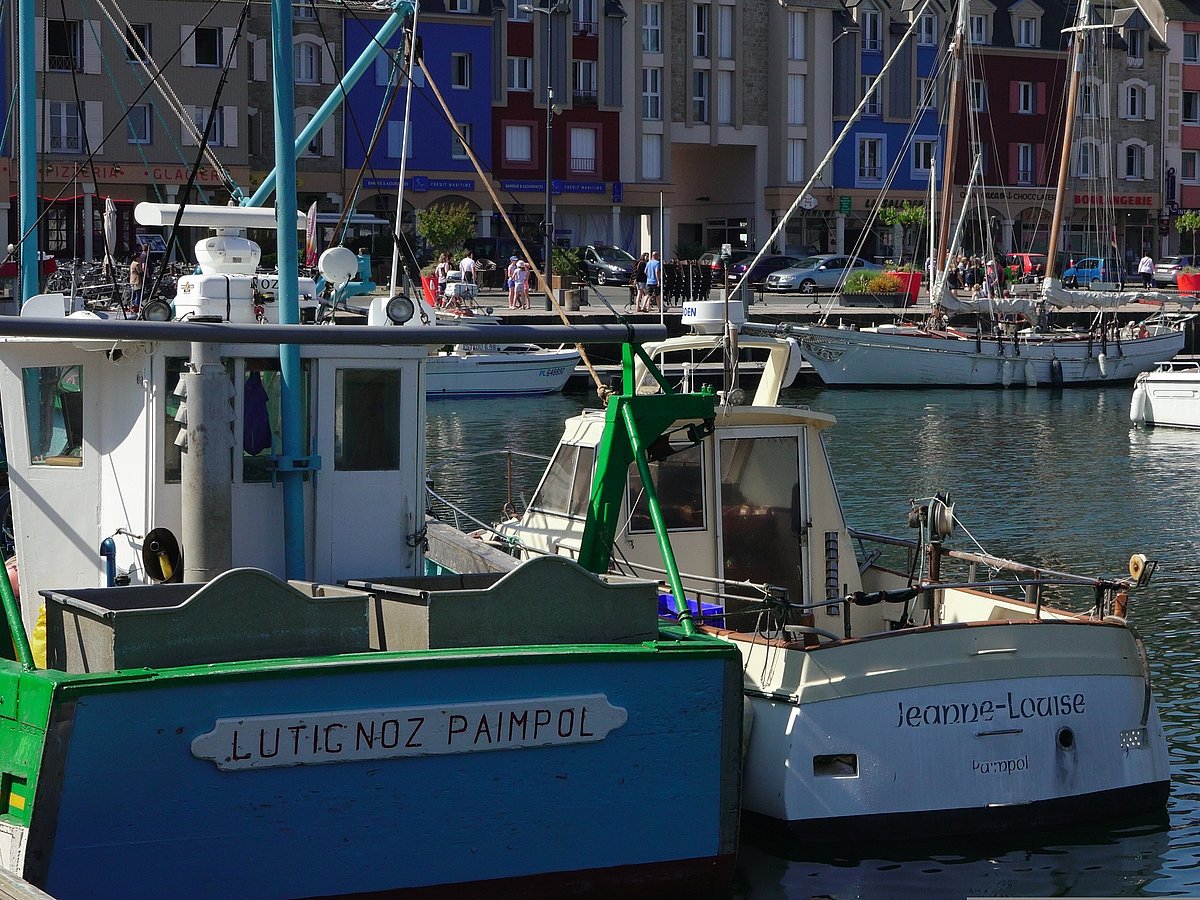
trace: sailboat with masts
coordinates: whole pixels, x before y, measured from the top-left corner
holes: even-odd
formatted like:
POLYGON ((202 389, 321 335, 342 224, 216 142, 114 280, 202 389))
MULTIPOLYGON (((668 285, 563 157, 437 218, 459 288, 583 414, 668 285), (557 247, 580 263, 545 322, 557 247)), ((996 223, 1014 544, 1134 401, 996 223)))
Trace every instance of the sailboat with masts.
MULTIPOLYGON (((965 297, 951 287, 948 262, 958 250, 962 221, 952 230, 954 203, 951 187, 958 148, 964 139, 963 113, 973 74, 968 5, 961 2, 950 48, 953 66, 945 136, 944 180, 935 251, 936 268, 930 289, 931 314, 924 322, 903 322, 860 328, 828 324, 830 309, 817 324, 777 327, 798 340, 804 357, 827 385, 956 386, 1061 385, 1126 382, 1178 354, 1184 345, 1184 325, 1192 314, 1166 309, 1178 297, 1150 291, 1065 290, 1056 266, 1071 160, 1072 136, 1081 75, 1093 44, 1086 36, 1100 29, 1085 0, 1069 29, 1069 75, 1055 207, 1050 229, 1046 273, 1040 292, 1003 292, 989 274, 978 291, 965 297), (1094 321, 1087 328, 1061 328, 1050 325, 1055 311, 1065 307, 1097 309, 1094 321), (1152 304, 1154 313, 1122 325, 1114 311, 1125 304, 1152 304)), ((967 197, 981 188, 982 159, 977 151, 971 162, 967 197)), ((998 241, 989 236, 987 246, 994 247, 998 241)))

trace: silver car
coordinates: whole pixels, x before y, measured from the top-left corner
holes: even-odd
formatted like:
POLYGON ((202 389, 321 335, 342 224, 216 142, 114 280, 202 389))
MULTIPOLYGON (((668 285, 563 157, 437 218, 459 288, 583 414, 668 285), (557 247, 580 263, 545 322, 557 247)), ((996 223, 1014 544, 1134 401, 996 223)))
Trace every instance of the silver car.
POLYGON ((1163 258, 1156 264, 1153 275, 1154 286, 1163 287, 1169 286, 1173 287, 1177 286, 1176 276, 1182 268, 1196 266, 1196 257, 1188 255, 1177 255, 1163 258))
POLYGON ((882 266, 856 258, 835 254, 824 254, 805 258, 794 266, 768 274, 764 285, 766 290, 781 292, 798 292, 804 294, 813 294, 819 291, 832 291, 845 281, 849 275, 858 272, 881 273, 885 270, 882 266))

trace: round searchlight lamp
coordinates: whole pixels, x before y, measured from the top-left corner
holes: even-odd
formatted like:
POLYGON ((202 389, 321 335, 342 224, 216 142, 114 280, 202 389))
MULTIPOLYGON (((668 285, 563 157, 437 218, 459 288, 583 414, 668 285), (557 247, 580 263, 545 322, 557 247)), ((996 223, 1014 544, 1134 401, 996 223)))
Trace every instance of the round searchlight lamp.
POLYGON ((397 295, 390 298, 386 304, 385 311, 387 317, 393 324, 402 325, 411 320, 416 310, 413 303, 408 297, 397 295))
POLYGON ((318 270, 328 283, 332 284, 336 288, 340 288, 347 284, 358 271, 358 261, 356 255, 349 249, 343 246, 329 248, 322 253, 318 260, 318 270))
POLYGON ((160 299, 156 299, 147 302, 142 306, 141 317, 143 320, 155 322, 167 322, 171 321, 172 315, 170 304, 160 299))

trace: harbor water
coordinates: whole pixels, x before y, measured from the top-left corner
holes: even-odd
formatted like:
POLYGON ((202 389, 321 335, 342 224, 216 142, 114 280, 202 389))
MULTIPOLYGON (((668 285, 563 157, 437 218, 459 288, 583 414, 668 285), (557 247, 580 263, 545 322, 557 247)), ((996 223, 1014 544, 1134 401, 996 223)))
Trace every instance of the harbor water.
MULTIPOLYGON (((963 525, 950 540, 956 547, 977 544, 991 553, 1085 574, 1122 574, 1133 552, 1159 562, 1154 581, 1131 598, 1130 617, 1146 641, 1157 700, 1170 744, 1173 788, 1167 813, 1148 820, 1045 833, 1032 821, 1026 833, 983 839, 867 847, 809 848, 761 834, 743 835, 734 898, 1046 897, 1200 896, 1200 664, 1196 661, 1200 639, 1200 432, 1132 429, 1128 417, 1131 386, 1052 391, 1044 389, 851 391, 807 388, 788 391, 786 402, 835 414, 839 424, 825 433, 847 519, 855 527, 905 536, 909 500, 948 491, 963 525)), ((514 463, 511 476, 502 461, 477 454, 497 450, 550 454, 558 440, 563 418, 597 402, 591 394, 575 393, 547 398, 430 403, 428 450, 435 489, 483 520, 495 521, 509 501, 519 510, 536 484, 540 466, 514 463)))

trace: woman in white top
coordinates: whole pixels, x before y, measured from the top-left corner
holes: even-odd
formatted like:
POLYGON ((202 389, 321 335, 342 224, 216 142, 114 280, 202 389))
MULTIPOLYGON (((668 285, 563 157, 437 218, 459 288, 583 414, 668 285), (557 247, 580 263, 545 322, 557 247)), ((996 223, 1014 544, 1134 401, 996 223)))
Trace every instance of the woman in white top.
POLYGON ((517 292, 516 273, 519 267, 519 261, 517 256, 511 256, 506 273, 506 286, 508 290, 508 304, 510 309, 514 309, 519 308, 519 300, 517 292))
POLYGON ((435 270, 435 275, 437 282, 437 303, 439 306, 443 304, 445 299, 446 286, 451 268, 451 262, 449 253, 443 252, 440 257, 435 270))
POLYGON ((530 309, 528 290, 528 278, 529 272, 527 265, 524 261, 517 262, 517 268, 514 277, 515 288, 517 304, 517 308, 530 309))

